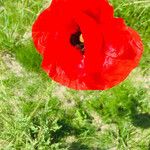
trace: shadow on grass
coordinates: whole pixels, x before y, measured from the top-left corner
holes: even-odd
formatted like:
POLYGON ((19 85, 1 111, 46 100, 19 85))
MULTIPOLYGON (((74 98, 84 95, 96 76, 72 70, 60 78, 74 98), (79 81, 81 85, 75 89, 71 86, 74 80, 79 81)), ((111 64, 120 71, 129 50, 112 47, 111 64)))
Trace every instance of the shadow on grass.
POLYGON ((94 109, 97 110, 100 108, 102 108, 102 113, 100 112, 103 116, 104 113, 105 117, 107 114, 106 120, 108 117, 108 120, 112 120, 113 123, 118 123, 119 125, 120 121, 123 121, 124 123, 124 118, 130 118, 129 120, 132 124, 133 126, 138 127, 143 129, 147 129, 150 128, 150 112, 147 111, 147 108, 145 108, 145 103, 148 99, 147 98, 147 89, 142 88, 144 87, 137 88, 139 87, 135 88, 133 87, 129 81, 128 84, 127 83, 125 87, 121 86, 121 91, 118 86, 118 89, 117 87, 112 90, 113 94, 111 95, 107 98, 107 92, 100 97, 104 99, 104 101, 98 101, 98 104, 95 100, 95 104, 94 109), (113 96, 116 94, 117 96, 117 98, 113 96), (101 104, 102 106, 102 107, 100 106, 101 104))
POLYGON ((71 143, 70 148, 69 146, 69 150, 105 150, 103 147, 103 149, 96 147, 90 147, 84 144, 83 144, 79 141, 77 142, 75 142, 71 143))
POLYGON ((70 145, 69 150, 90 150, 92 149, 88 147, 88 146, 83 144, 79 142, 74 142, 70 145))
POLYGON ((28 42, 27 44, 23 45, 23 44, 16 47, 12 51, 15 55, 17 60, 21 63, 24 67, 25 68, 29 71, 31 71, 40 72, 41 70, 40 66, 42 59, 42 57, 38 53, 35 48, 32 42, 28 42))
MULTIPOLYGON (((77 129, 70 124, 67 120, 68 119, 61 119, 57 121, 57 124, 60 128, 56 130, 51 130, 51 128, 49 128, 47 133, 45 133, 45 138, 43 138, 47 141, 51 136, 51 140, 50 144, 53 144, 60 143, 62 139, 65 139, 65 137, 73 135, 78 136, 81 132, 81 130, 79 129, 77 129)), ((92 149, 88 147, 88 146, 84 144, 79 141, 75 142, 74 142, 69 145, 69 150, 90 150, 92 149)), ((30 129, 30 134, 33 140, 34 138, 34 140, 38 137, 39 131, 35 132, 34 131, 30 129)), ((33 118, 35 119, 31 121, 34 121, 34 127, 37 128, 40 126, 39 118, 37 117, 35 118, 33 118)), ((35 145, 35 149, 38 149, 38 145, 35 145)), ((63 146, 67 146, 66 145, 62 145, 62 147, 63 149, 63 146)))
POLYGON ((140 102, 139 104, 138 101, 134 101, 133 105, 132 103, 133 106, 131 108, 131 119, 132 123, 135 127, 139 127, 145 129, 150 128, 150 113, 139 113, 138 108, 142 107, 141 106, 140 102))
POLYGON ((146 113, 141 114, 143 113, 139 114, 141 113, 137 114, 135 114, 132 118, 133 125, 137 127, 140 127, 145 129, 150 128, 150 114, 146 113))
POLYGON ((55 131, 52 131, 51 133, 52 141, 50 142, 55 143, 56 143, 60 141, 62 139, 68 135, 73 135, 77 133, 78 131, 78 130, 71 126, 71 125, 67 120, 63 119, 59 120, 58 120, 57 124, 59 124, 57 125, 61 127, 61 128, 55 131))
POLYGON ((15 56, 17 60, 27 71, 34 72, 38 73, 42 78, 48 80, 50 79, 47 75, 42 69, 41 67, 42 59, 41 55, 39 54, 35 48, 34 44, 31 41, 27 43, 23 45, 23 44, 20 45, 15 47, 12 51, 12 52, 15 56))

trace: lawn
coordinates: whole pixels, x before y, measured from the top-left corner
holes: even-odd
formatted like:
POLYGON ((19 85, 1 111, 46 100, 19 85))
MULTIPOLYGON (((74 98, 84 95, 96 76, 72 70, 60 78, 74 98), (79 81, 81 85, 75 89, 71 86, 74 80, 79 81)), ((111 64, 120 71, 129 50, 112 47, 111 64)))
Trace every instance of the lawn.
POLYGON ((144 45, 144 53, 141 61, 139 65, 129 76, 123 83, 107 91, 75 91, 62 86, 52 81, 43 71, 40 67, 42 59, 35 49, 31 37, 31 27, 38 14, 49 5, 49 0, 0 0, 0 149, 3 150, 150 150, 150 62, 150 0, 110 0, 115 8, 115 16, 124 18, 127 24, 139 32, 142 38, 144 45))

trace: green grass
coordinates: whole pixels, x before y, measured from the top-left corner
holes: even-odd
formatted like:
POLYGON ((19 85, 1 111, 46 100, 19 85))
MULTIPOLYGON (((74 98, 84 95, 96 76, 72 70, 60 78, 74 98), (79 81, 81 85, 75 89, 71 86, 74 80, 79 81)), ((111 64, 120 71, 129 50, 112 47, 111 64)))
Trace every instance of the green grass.
POLYGON ((145 49, 142 60, 138 68, 131 73, 127 80, 122 83, 118 86, 106 91, 75 91, 61 86, 50 80, 44 72, 40 69, 41 58, 34 48, 31 38, 31 27, 38 13, 48 6, 50 0, 0 0, 0 134, 0 149, 5 150, 61 150, 150 150, 150 94, 149 90, 150 86, 150 64, 149 60, 150 54, 150 4, 149 0, 137 1, 139 0, 110 0, 115 7, 115 15, 119 17, 123 17, 126 21, 128 25, 132 27, 139 32, 143 40, 145 49))

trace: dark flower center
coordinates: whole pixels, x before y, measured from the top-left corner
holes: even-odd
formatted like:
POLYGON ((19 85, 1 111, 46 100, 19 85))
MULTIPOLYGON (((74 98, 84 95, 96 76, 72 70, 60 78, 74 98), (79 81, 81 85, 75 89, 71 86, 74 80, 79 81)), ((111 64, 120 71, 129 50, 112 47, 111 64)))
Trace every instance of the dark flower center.
POLYGON ((71 45, 75 46, 78 50, 79 49, 82 55, 84 54, 84 42, 82 37, 82 33, 79 31, 71 35, 70 41, 71 45), (81 40, 81 38, 82 38, 82 39, 81 40))

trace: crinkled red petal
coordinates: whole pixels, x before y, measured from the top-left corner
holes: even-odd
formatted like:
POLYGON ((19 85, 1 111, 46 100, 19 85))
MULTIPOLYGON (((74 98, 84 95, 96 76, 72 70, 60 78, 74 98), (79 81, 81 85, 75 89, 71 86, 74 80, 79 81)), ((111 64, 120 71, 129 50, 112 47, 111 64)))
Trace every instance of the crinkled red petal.
POLYGON ((143 51, 143 47, 141 39, 137 32, 131 28, 127 26, 122 18, 115 18, 114 16, 113 7, 109 4, 107 0, 53 0, 49 8, 44 11, 40 14, 38 18, 35 22, 33 26, 32 33, 34 43, 38 51, 43 57, 42 67, 48 74, 52 79, 68 87, 78 90, 103 90, 108 89, 118 84, 124 80, 129 74, 139 63, 143 51), (82 33, 84 40, 84 45, 85 51, 83 55, 77 47, 73 46, 70 41, 71 36, 79 31, 82 33))

